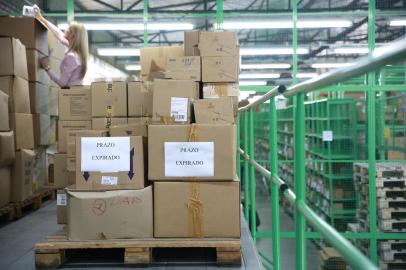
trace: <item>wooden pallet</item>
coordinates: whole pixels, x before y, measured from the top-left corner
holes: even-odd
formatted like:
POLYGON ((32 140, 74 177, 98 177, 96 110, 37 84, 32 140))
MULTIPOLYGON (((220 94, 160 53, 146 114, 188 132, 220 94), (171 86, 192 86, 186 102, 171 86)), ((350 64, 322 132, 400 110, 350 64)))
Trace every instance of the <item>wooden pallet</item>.
POLYGON ((379 261, 379 265, 380 269, 385 270, 401 270, 406 269, 406 263, 405 261, 401 261, 397 260, 396 261, 388 262, 379 261))
POLYGON ((0 216, 1 218, 6 220, 9 221, 13 220, 14 216, 15 209, 13 205, 14 204, 8 204, 0 208, 0 216))
POLYGON ((379 246, 380 250, 405 250, 406 253, 406 240, 384 240, 386 241, 381 241, 379 242, 379 246))
POLYGON ((11 219, 17 219, 21 218, 24 214, 25 213, 31 210, 36 210, 40 208, 45 201, 51 200, 55 200, 56 196, 56 189, 52 187, 43 187, 33 195, 22 202, 12 203, 12 205, 14 209, 13 218, 11 219))
POLYGON ((156 248, 215 248, 217 264, 222 265, 241 265, 241 243, 240 239, 234 238, 212 238, 196 239, 192 238, 162 239, 137 239, 115 240, 74 241, 67 240, 67 230, 62 230, 53 235, 49 236, 47 240, 40 242, 35 245, 35 264, 37 268, 55 268, 63 264, 66 259, 65 252, 69 250, 102 249, 124 249, 124 257, 123 261, 125 265, 147 265, 153 262, 152 250, 156 248))

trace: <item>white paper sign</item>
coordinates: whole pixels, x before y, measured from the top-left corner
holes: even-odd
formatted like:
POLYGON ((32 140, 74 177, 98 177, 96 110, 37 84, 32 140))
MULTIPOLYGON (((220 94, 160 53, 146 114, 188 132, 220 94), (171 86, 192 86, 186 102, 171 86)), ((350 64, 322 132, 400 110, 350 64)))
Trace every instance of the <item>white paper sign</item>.
POLYGON ((323 135, 323 141, 333 141, 333 132, 331 131, 323 131, 322 137, 323 135))
POLYGON ((118 179, 118 177, 112 176, 102 176, 101 180, 101 184, 104 185, 117 185, 118 179))
POLYGON ((66 206, 67 204, 67 195, 65 194, 57 194, 57 206, 66 206))
POLYGON ((83 137, 81 140, 81 171, 94 172, 111 172, 130 171, 130 137, 83 137))
POLYGON ((165 142, 164 146, 165 156, 165 176, 170 177, 207 177, 214 176, 214 142, 165 142))
POLYGON ((171 117, 174 117, 176 123, 177 122, 183 122, 187 121, 188 98, 176 97, 171 97, 171 117))

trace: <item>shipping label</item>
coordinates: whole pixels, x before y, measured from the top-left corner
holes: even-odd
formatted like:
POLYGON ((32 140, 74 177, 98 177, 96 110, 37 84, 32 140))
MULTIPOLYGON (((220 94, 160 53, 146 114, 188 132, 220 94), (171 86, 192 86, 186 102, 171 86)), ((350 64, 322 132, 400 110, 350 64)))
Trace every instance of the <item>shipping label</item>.
POLYGON ((165 156, 165 176, 170 177, 210 177, 214 176, 214 142, 165 142, 164 146, 165 156))
POLYGON ((327 130, 323 131, 322 135, 323 139, 323 141, 333 141, 333 132, 330 130, 327 130))
POLYGON ((57 194, 57 206, 66 206, 67 204, 67 195, 65 194, 57 194))
POLYGON ((177 122, 185 122, 187 121, 188 103, 188 98, 178 97, 171 97, 171 117, 174 117, 176 123, 177 122))
POLYGON ((102 176, 101 180, 101 184, 104 185, 117 185, 118 181, 118 177, 112 176, 102 176))

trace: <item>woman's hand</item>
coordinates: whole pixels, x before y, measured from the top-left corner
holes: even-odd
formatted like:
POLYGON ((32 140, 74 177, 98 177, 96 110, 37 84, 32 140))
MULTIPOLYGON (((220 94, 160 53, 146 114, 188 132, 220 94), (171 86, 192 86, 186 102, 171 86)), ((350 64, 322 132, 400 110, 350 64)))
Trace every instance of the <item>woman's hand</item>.
POLYGON ((49 63, 49 59, 48 57, 44 57, 40 59, 40 63, 42 68, 48 71, 50 68, 49 63))
POLYGON ((42 16, 41 11, 39 7, 35 5, 34 8, 35 18, 39 19, 43 17, 42 16))

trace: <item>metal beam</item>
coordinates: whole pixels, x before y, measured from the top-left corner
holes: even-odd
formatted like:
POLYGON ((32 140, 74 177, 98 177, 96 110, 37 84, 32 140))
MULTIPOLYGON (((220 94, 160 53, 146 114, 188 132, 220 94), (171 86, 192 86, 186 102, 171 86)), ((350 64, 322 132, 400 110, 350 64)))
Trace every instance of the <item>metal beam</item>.
POLYGON ((136 1, 128 7, 127 7, 126 11, 130 11, 136 6, 142 2, 144 0, 139 0, 137 1, 136 1))
MULTIPOLYGON (((151 11, 157 11, 165 9, 169 9, 173 8, 189 6, 203 3, 200 1, 190 1, 192 2, 187 2, 175 4, 165 5, 153 8, 151 8, 151 11)), ((208 0, 208 2, 217 1, 215 0, 208 0)))
POLYGON ((105 2, 106 1, 98 0, 92 0, 95 2, 99 4, 109 8, 116 11, 120 11, 120 9, 110 4, 105 2))

